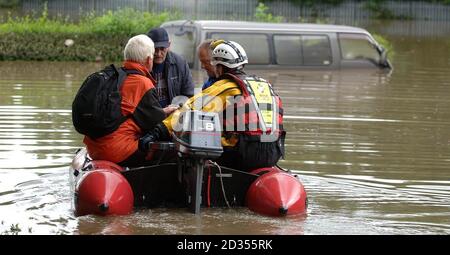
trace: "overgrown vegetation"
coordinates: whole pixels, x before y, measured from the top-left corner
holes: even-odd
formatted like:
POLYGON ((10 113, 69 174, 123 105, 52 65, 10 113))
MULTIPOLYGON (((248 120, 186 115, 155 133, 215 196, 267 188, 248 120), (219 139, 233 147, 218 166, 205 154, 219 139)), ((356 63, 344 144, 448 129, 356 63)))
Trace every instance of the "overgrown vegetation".
MULTIPOLYGON (((354 0, 358 2, 362 2, 363 8, 369 10, 372 14, 372 18, 379 19, 386 19, 409 20, 414 18, 408 16, 402 15, 395 15, 393 11, 386 7, 386 0, 354 0)), ((338 6, 347 0, 290 0, 288 1, 305 8, 310 8, 312 11, 312 18, 318 17, 320 12, 322 12, 329 6, 338 6)), ((450 0, 417 0, 417 2, 427 2, 448 5, 450 4, 450 0)), ((259 0, 260 3, 270 2, 274 0, 259 0)))
MULTIPOLYGON (((337 5, 341 4, 347 0, 288 0, 288 1, 298 5, 308 6, 312 6, 316 4, 324 4, 337 5)), ((410 0, 408 1, 427 2, 443 4, 450 4, 450 0, 410 0)), ((364 2, 368 3, 372 2, 376 2, 378 0, 359 0, 360 2, 364 2)), ((263 2, 273 1, 275 0, 260 0, 258 1, 263 2)), ((405 1, 403 0, 396 0, 399 1, 405 1)))
POLYGON ((412 17, 401 15, 396 15, 388 8, 383 4, 385 4, 385 0, 372 0, 368 1, 365 1, 364 6, 364 8, 368 10, 372 13, 372 17, 376 19, 385 19, 383 20, 391 19, 408 20, 412 19, 412 17))
MULTIPOLYGON (((289 0, 289 2, 291 2, 295 4, 308 7, 313 6, 317 4, 324 4, 337 5, 341 4, 346 0, 289 0)), ((273 1, 275 0, 259 0, 259 2, 266 2, 273 1)))
POLYGON ((283 21, 284 19, 284 17, 280 16, 273 16, 269 11, 269 9, 264 3, 260 2, 256 8, 254 16, 255 20, 261 22, 271 22, 278 23, 283 21))
POLYGON ((78 23, 69 22, 68 19, 58 18, 49 19, 46 7, 38 18, 28 16, 17 18, 8 17, 5 23, 0 24, 0 60, 56 60, 93 61, 97 60, 118 61, 122 60, 122 51, 129 37, 147 32, 150 28, 155 27, 166 21, 179 18, 179 15, 167 12, 159 13, 142 12, 131 9, 124 9, 114 12, 110 11, 101 16, 87 15, 78 23))

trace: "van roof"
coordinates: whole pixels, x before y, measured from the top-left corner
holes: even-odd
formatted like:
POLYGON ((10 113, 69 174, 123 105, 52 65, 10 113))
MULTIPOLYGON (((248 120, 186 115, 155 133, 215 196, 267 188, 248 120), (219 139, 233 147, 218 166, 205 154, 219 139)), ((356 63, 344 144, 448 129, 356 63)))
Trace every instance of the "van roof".
POLYGON ((299 23, 271 23, 257 22, 239 21, 217 20, 199 20, 195 21, 187 20, 180 20, 163 23, 165 26, 170 25, 180 25, 184 23, 199 26, 204 29, 224 30, 228 30, 231 28, 233 31, 246 30, 250 29, 262 31, 270 31, 274 30, 279 31, 301 31, 340 32, 367 33, 366 29, 355 27, 340 25, 317 24, 299 23))

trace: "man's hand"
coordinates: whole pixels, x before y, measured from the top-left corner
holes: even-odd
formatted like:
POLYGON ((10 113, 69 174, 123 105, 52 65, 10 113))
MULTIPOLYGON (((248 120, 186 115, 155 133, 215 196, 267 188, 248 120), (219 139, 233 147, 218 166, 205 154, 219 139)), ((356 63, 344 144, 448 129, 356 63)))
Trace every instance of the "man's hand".
POLYGON ((173 112, 179 108, 179 106, 175 105, 168 105, 167 107, 163 108, 163 110, 166 115, 167 116, 171 114, 173 112))
POLYGON ((140 138, 139 137, 138 145, 138 149, 141 151, 147 153, 150 148, 149 144, 154 142, 161 141, 167 141, 172 138, 171 137, 168 130, 167 129, 162 123, 160 123, 155 126, 155 128, 150 131, 140 138))

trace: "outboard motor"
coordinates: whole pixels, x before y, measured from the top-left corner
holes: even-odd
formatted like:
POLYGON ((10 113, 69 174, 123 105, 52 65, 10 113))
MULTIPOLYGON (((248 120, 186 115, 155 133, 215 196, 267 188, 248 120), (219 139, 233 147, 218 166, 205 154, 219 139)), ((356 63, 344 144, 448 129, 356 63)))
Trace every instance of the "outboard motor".
POLYGON ((194 110, 181 113, 179 120, 180 124, 176 126, 176 130, 174 133, 174 140, 176 149, 182 157, 190 157, 206 159, 212 159, 220 157, 223 151, 221 143, 221 126, 218 114, 211 112, 203 112, 194 110))
POLYGON ((187 190, 188 201, 192 212, 199 213, 201 202, 203 170, 205 164, 205 160, 219 158, 223 152, 221 141, 221 126, 219 117, 217 113, 193 110, 181 113, 178 125, 175 126, 174 137, 175 148, 179 156, 183 159, 186 164, 187 190))

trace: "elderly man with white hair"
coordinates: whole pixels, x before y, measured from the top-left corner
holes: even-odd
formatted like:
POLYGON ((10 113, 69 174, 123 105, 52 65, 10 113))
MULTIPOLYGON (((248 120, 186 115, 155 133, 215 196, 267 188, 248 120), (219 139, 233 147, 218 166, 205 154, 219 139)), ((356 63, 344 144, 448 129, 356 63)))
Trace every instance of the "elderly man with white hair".
POLYGON ((120 87, 120 91, 122 98, 121 106, 122 114, 128 118, 113 132, 105 136, 95 139, 85 136, 83 142, 87 145, 87 150, 91 158, 99 160, 106 160, 111 161, 120 165, 129 167, 142 165, 145 161, 146 154, 138 150, 138 140, 142 135, 151 130, 169 114, 174 111, 177 107, 169 106, 165 108, 161 108, 156 97, 155 86, 155 81, 150 74, 153 64, 153 58, 155 50, 154 43, 147 35, 141 34, 131 38, 126 45, 124 51, 124 60, 122 68, 126 70, 132 70, 120 87))

